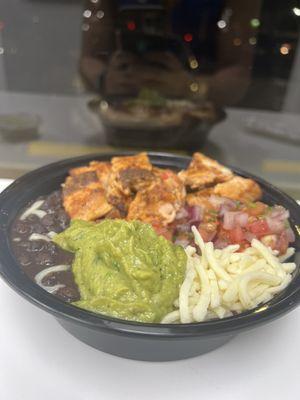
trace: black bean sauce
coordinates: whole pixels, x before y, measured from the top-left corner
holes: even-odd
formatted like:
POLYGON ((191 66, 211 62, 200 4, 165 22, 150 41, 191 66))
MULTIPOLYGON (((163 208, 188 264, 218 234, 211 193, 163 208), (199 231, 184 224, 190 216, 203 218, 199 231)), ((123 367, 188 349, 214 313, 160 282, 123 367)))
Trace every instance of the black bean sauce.
POLYGON ((60 248, 54 243, 50 239, 52 232, 60 233, 69 226, 70 220, 63 207, 61 191, 59 190, 47 196, 42 196, 31 203, 23 210, 20 213, 12 225, 11 234, 11 242, 14 254, 22 269, 32 280, 35 280, 37 274, 49 267, 60 265, 70 265, 69 269, 65 271, 55 272, 48 273, 42 280, 42 284, 49 288, 59 285, 64 285, 57 289, 53 294, 63 300, 69 302, 77 301, 80 298, 78 288, 75 282, 71 268, 73 258, 73 254, 65 251, 60 248), (39 215, 31 214, 22 220, 23 213, 31 207, 35 202, 40 200, 44 201, 38 209, 43 211, 39 215), (42 235, 46 236, 46 240, 37 236, 42 235))

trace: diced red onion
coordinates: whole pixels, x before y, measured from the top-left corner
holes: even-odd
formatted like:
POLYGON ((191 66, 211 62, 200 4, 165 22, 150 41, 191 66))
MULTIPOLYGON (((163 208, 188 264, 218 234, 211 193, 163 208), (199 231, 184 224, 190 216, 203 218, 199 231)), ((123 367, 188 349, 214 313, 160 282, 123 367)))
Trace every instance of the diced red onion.
POLYGON ((235 219, 236 224, 240 226, 241 227, 245 227, 247 225, 248 221, 248 214, 243 212, 239 212, 241 213, 237 213, 235 219))
POLYGON ((233 229, 235 225, 235 212, 231 212, 229 211, 224 214, 223 223, 223 225, 224 229, 229 230, 233 229))
POLYGON ((202 222, 198 220, 199 221, 195 220, 197 221, 190 221, 190 230, 194 225, 197 229, 200 224, 202 222))
POLYGON ((222 209, 227 211, 236 208, 236 203, 235 201, 228 198, 218 196, 214 195, 211 195, 209 198, 210 203, 216 208, 222 210, 222 209))
POLYGON ((186 224, 181 224, 176 226, 176 230, 179 232, 189 232, 191 227, 189 223, 184 223, 186 224))
POLYGON ((273 207, 271 211, 268 215, 268 217, 273 219, 277 219, 281 221, 283 221, 289 218, 289 211, 284 208, 284 207, 276 205, 276 206, 273 207))
POLYGON ((266 221, 272 233, 277 234, 281 233, 285 228, 285 220, 282 220, 276 217, 271 217, 267 216, 266 219, 266 221))
POLYGON ((201 206, 196 205, 194 206, 190 206, 188 209, 188 216, 190 221, 201 221, 203 218, 203 210, 201 206))
POLYGON ((214 247, 217 249, 222 249, 226 248, 229 244, 229 242, 225 240, 221 239, 217 239, 214 243, 214 247))
POLYGON ((189 213, 186 208, 184 208, 184 207, 180 209, 177 213, 175 218, 178 219, 183 219, 188 217, 189 215, 189 213))
POLYGON ((288 241, 291 243, 295 241, 295 235, 292 229, 291 228, 287 228, 285 232, 286 232, 286 236, 288 241))
POLYGON ((223 221, 223 225, 224 229, 229 230, 233 229, 237 226, 243 227, 247 225, 248 219, 248 214, 243 212, 236 212, 228 211, 224 214, 223 221))
POLYGON ((187 247, 189 245, 189 241, 186 239, 176 239, 175 242, 175 244, 180 245, 183 247, 187 247))
POLYGON ((284 207, 276 205, 272 208, 271 212, 267 214, 266 220, 272 233, 277 234, 279 234, 284 231, 286 224, 287 219, 288 221, 289 215, 289 211, 284 208, 284 207))
POLYGON ((233 207, 229 206, 226 204, 222 204, 220 207, 219 212, 220 216, 224 216, 225 213, 234 209, 233 207))
POLYGON ((247 241, 251 243, 252 240, 256 238, 255 234, 252 233, 248 231, 246 231, 245 233, 244 231, 244 236, 247 241))

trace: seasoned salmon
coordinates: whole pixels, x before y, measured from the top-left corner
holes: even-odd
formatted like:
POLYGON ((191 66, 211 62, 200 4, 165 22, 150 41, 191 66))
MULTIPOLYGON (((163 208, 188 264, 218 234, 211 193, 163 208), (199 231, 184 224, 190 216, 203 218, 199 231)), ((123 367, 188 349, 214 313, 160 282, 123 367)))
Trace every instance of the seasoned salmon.
POLYGON ((178 176, 188 188, 193 190, 197 189, 201 189, 212 185, 217 183, 224 182, 232 178, 233 174, 231 170, 223 166, 216 161, 206 156, 201 153, 194 153, 192 160, 189 166, 186 170, 179 172, 178 176))
POLYGON ((174 221, 177 211, 183 206, 185 199, 185 189, 183 184, 174 171, 156 168, 153 171, 157 179, 149 186, 138 192, 135 198, 129 206, 127 220, 139 220, 156 225, 161 225, 165 226, 174 221))
POLYGON ((262 191, 259 185, 255 181, 251 179, 247 179, 239 176, 235 176, 227 182, 221 183, 215 186, 213 191, 215 195, 223 197, 227 197, 234 200, 238 200, 242 202, 253 202, 260 199, 262 195, 262 191))
POLYGON ((155 180, 155 176, 152 172, 152 165, 146 153, 141 153, 133 156, 117 157, 112 158, 112 167, 107 188, 107 200, 116 207, 121 210, 122 214, 126 213, 130 204, 134 197, 135 193, 151 185, 155 180))
POLYGON ((106 193, 104 184, 109 173, 107 170, 107 163, 100 163, 100 162, 95 165, 75 168, 69 171, 70 175, 67 177, 63 187, 63 204, 66 211, 72 219, 95 220, 104 216, 112 209, 112 205, 107 202, 106 197, 106 193), (100 180, 98 175, 100 170, 102 171, 100 180))
POLYGON ((259 200, 262 196, 262 192, 260 187, 255 181, 238 176, 234 176, 233 178, 226 182, 218 184, 213 187, 201 190, 191 193, 187 194, 186 201, 188 205, 192 206, 197 205, 202 207, 205 209, 209 209, 213 208, 211 204, 209 199, 211 195, 214 195, 227 198, 234 200, 237 200, 243 203, 252 202, 259 200))

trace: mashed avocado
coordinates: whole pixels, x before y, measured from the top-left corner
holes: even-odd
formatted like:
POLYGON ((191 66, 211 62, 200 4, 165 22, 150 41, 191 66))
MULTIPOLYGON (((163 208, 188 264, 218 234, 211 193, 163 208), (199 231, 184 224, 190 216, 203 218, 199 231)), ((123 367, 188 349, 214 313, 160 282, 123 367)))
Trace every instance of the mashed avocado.
POLYGON ((73 271, 82 299, 74 303, 78 307, 123 319, 145 322, 160 322, 163 316, 172 311, 174 299, 178 298, 180 286, 184 278, 186 263, 186 255, 182 247, 173 244, 162 236, 158 236, 150 225, 138 221, 108 220, 98 223, 74 220, 69 228, 63 232, 55 236, 54 241, 64 249, 75 253, 73 271))

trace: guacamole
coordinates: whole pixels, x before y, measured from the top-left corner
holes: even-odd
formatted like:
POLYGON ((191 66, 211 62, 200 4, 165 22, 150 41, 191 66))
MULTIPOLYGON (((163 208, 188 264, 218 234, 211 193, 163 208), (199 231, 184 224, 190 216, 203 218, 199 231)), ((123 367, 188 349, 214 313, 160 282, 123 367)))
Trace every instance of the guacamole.
POLYGON ((186 264, 186 255, 183 248, 173 244, 162 236, 158 236, 150 225, 138 221, 112 220, 104 220, 99 223, 73 220, 69 228, 54 237, 53 241, 64 249, 75 253, 75 257, 72 267, 75 279, 80 291, 81 299, 73 303, 77 306, 91 311, 105 314, 123 319, 144 322, 160 322, 163 316, 172 311, 174 300, 178 298, 180 286, 184 279, 186 264))

